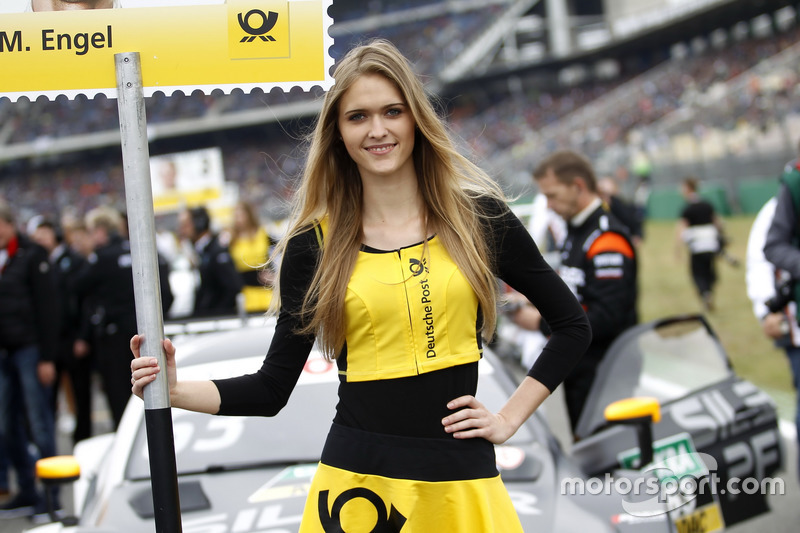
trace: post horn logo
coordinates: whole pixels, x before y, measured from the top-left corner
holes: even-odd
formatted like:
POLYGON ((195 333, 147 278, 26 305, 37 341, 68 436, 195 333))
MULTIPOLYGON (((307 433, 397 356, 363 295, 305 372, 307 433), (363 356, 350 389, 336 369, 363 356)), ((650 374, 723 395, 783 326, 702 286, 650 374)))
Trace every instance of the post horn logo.
POLYGON ((330 511, 328 509, 329 490, 320 491, 318 501, 318 510, 321 524, 325 533, 344 533, 341 521, 340 513, 345 504, 351 500, 361 498, 367 500, 375 509, 377 513, 377 521, 370 533, 400 533, 407 519, 392 504, 388 513, 385 503, 377 494, 364 487, 357 487, 345 491, 336 498, 330 511))
POLYGON ((413 276, 416 277, 420 275, 424 272, 428 273, 428 268, 425 263, 427 262, 424 259, 421 261, 415 258, 411 258, 409 261, 409 269, 413 276))
POLYGON ((271 11, 267 14, 258 9, 253 9, 244 14, 238 13, 238 22, 243 31, 250 35, 242 37, 239 43, 249 42, 253 42, 256 38, 260 38, 263 42, 275 41, 275 38, 267 34, 276 25, 278 18, 278 13, 271 11), (252 17, 261 18, 261 25, 257 27, 252 26, 250 22, 252 17))

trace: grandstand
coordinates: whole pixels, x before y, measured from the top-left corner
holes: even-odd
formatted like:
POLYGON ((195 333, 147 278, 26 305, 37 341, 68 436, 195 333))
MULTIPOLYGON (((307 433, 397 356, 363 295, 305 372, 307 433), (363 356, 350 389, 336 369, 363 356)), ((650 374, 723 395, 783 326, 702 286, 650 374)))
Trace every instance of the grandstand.
MULTIPOLYGON (((554 148, 571 147, 590 155, 603 173, 636 173, 635 160, 646 158, 654 187, 671 188, 684 174, 692 173, 721 188, 737 210, 739 186, 772 179, 795 153, 800 131, 798 4, 783 0, 403 0, 334 0, 331 10, 334 45, 330 53, 335 60, 354 44, 376 36, 391 39, 405 52, 428 81, 454 131, 477 160, 513 193, 530 189, 529 171, 541 156, 554 148)), ((105 201, 124 206, 116 101, 102 97, 9 102, 0 98, 0 194, 21 207, 23 220, 37 213, 56 214, 68 205, 83 211, 105 201)), ((241 193, 262 206, 264 216, 282 217, 282 204, 303 161, 303 139, 319 106, 320 91, 256 91, 248 92, 155 96, 146 101, 152 155, 216 146, 223 151, 226 179, 238 183, 241 193)))

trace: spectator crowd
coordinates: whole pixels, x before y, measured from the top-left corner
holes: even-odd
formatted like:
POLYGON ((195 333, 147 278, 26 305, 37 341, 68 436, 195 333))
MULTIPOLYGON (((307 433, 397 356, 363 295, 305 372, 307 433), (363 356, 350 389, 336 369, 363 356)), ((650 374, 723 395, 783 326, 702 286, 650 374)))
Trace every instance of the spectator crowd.
MULTIPOLYGON (((700 139, 715 130, 731 131, 747 123, 758 132, 790 115, 800 115, 796 92, 800 51, 798 28, 794 27, 767 35, 733 35, 705 46, 688 47, 665 62, 629 68, 610 79, 593 78, 568 87, 543 78, 540 74, 520 74, 515 91, 506 84, 479 83, 441 103, 451 127, 469 151, 503 182, 525 175, 545 153, 567 146, 589 156, 605 173, 629 164, 632 150, 652 151, 669 143, 671 137, 687 128, 700 139), (701 108, 703 116, 687 125, 663 124, 666 117, 694 112, 701 108), (784 51, 791 55, 777 67, 756 69, 784 51), (735 81, 734 91, 723 89, 735 81)), ((21 207, 23 217, 52 212, 70 204, 84 211, 101 204, 121 205, 123 186, 120 157, 116 149, 95 150, 90 158, 81 152, 0 163, 0 194, 21 207)), ((273 218, 303 163, 302 140, 310 125, 307 119, 299 118, 290 123, 266 124, 257 130, 235 131, 172 143, 168 149, 177 151, 194 143, 214 143, 223 150, 226 178, 238 185, 242 194, 264 208, 261 215, 273 218)), ((474 35, 507 5, 503 2, 489 2, 482 7, 450 11, 442 8, 431 16, 408 17, 410 21, 390 25, 385 14, 357 33, 339 32, 330 54, 339 58, 352 44, 373 36, 390 37, 410 58, 417 58, 417 69, 435 79, 443 64, 468 43, 465 36, 474 35), (436 61, 427 61, 426 54, 433 54, 436 61)), ((119 130, 116 102, 99 95, 90 101, 81 95, 74 100, 0 101, 0 146, 26 143, 46 145, 50 140, 87 133, 119 130)), ((318 90, 309 93, 255 90, 247 95, 238 89, 230 94, 155 95, 146 101, 148 122, 154 124, 263 108, 319 98, 318 90)), ((350 22, 369 20, 368 14, 387 8, 379 2, 355 6, 345 2, 338 17, 346 31, 350 22)), ((402 4, 412 13, 422 8, 412 2, 402 4)))

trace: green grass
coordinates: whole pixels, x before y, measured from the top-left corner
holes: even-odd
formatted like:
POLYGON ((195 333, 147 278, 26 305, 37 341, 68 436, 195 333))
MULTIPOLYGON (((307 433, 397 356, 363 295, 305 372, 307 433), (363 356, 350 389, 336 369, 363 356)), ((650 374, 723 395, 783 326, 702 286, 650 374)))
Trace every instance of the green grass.
MULTIPOLYGON (((727 251, 742 262, 737 269, 721 259, 718 263, 718 282, 715 288, 715 309, 705 314, 729 355, 737 374, 774 394, 790 399, 793 392, 790 368, 783 351, 777 348, 765 337, 755 316, 746 292, 745 277, 745 256, 748 234, 754 216, 734 216, 724 220, 727 234, 731 241, 727 251)), ((647 321, 672 315, 704 312, 694 289, 690 276, 686 249, 678 259, 675 252, 675 221, 647 221, 645 228, 645 239, 639 252, 640 293, 639 298, 640 321, 647 321)))

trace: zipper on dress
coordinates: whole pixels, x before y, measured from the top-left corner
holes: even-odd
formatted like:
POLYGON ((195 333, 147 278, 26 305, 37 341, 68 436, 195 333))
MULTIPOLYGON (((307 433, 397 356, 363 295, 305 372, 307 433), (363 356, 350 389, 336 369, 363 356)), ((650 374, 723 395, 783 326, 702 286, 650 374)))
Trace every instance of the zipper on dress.
POLYGON ((412 355, 414 360, 415 372, 418 376, 420 373, 417 354, 417 347, 415 335, 415 331, 413 326, 412 307, 410 304, 407 281, 405 277, 405 273, 403 269, 403 261, 402 250, 398 248, 397 252, 399 265, 400 266, 402 283, 405 296, 410 330, 412 339, 411 346, 413 351, 412 355))

